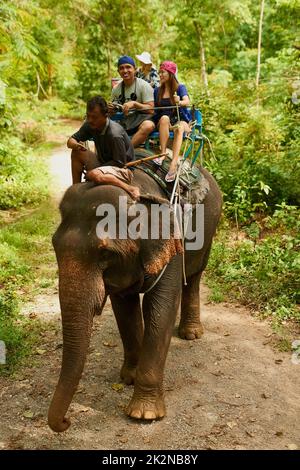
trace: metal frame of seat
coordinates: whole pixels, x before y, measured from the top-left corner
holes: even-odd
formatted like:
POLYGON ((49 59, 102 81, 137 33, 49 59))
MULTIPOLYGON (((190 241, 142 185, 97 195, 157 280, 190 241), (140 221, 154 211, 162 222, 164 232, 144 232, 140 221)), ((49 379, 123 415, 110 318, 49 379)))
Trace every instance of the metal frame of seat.
MULTIPOLYGON (((183 160, 185 160, 191 155, 192 157, 191 162, 191 166, 193 166, 197 160, 200 154, 204 144, 204 139, 202 133, 202 114, 200 110, 194 107, 192 109, 193 122, 192 120, 192 132, 188 135, 184 134, 183 140, 190 139, 190 144, 186 148, 183 156, 183 160), (199 144, 195 152, 195 143, 199 144)), ((150 140, 158 142, 159 140, 159 132, 154 130, 148 137, 145 143, 145 148, 150 151, 150 140)), ((174 137, 174 132, 171 131, 169 136, 173 141, 174 137)))
MULTIPOLYGON (((192 110, 192 119, 193 119, 191 127, 192 127, 191 133, 188 135, 184 134, 183 140, 189 139, 190 143, 185 147, 185 151, 183 156, 183 160, 185 160, 191 156, 191 166, 193 166, 201 154, 201 150, 203 149, 204 142, 204 138, 202 132, 202 115, 201 111, 193 106, 191 112, 192 110), (195 151, 195 144, 198 145, 195 151)), ((150 150, 151 146, 150 141, 154 141, 159 142, 159 131, 153 131, 148 137, 144 145, 146 150, 150 150)), ((124 116, 122 112, 116 112, 111 118, 112 120, 117 121, 121 121, 124 116)), ((174 140, 174 134, 171 130, 170 135, 170 139, 174 140)))

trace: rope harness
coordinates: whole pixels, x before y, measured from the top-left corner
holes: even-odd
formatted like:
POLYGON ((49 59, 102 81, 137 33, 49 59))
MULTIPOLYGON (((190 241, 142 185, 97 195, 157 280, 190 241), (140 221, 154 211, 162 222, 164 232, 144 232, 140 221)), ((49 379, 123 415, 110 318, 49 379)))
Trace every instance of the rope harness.
MULTIPOLYGON (((183 273, 183 277, 184 285, 187 285, 186 271, 185 264, 185 234, 184 227, 185 219, 181 215, 179 210, 177 214, 177 208, 180 207, 180 177, 182 170, 182 166, 185 160, 183 156, 179 161, 179 164, 177 168, 176 175, 171 196, 170 200, 170 204, 177 219, 179 226, 181 238, 183 249, 182 263, 183 273)), ((155 286, 159 281, 163 275, 168 265, 167 263, 153 283, 145 292, 146 293, 150 292, 155 286)), ((189 210, 187 222, 187 226, 192 215, 192 210, 189 210)), ((187 145, 189 137, 188 136, 185 145, 183 155, 185 155, 187 145)), ((192 124, 195 125, 196 121, 192 124)), ((141 159, 142 161, 145 159, 141 159)))
MULTIPOLYGON (((170 204, 177 219, 179 227, 183 249, 182 264, 184 285, 187 285, 186 269, 185 264, 185 240, 186 234, 185 227, 187 230, 192 214, 192 207, 190 207, 187 213, 184 213, 184 217, 182 217, 182 212, 178 211, 177 210, 181 203, 180 188, 180 177, 182 173, 188 173, 188 170, 183 167, 183 164, 187 158, 186 152, 188 143, 192 142, 192 154, 194 150, 195 140, 190 135, 197 123, 197 119, 189 123, 190 129, 190 133, 186 137, 183 155, 179 160, 179 164, 177 167, 176 174, 170 200, 170 204)), ((146 161, 150 161, 161 156, 166 156, 165 152, 160 154, 155 155, 137 160, 126 165, 127 166, 137 166, 146 161)), ((169 263, 167 263, 158 276, 151 285, 145 292, 145 294, 150 292, 160 280, 164 273, 169 263)), ((200 137, 208 143, 210 150, 215 160, 215 156, 209 139, 201 131, 200 137)), ((171 128, 175 129, 180 127, 180 123, 179 106, 176 104, 178 123, 171 128)), ((202 166, 202 151, 200 154, 200 162, 202 166)), ((173 106, 165 108, 175 108, 173 106)), ((195 164, 193 160, 192 165, 195 164)))

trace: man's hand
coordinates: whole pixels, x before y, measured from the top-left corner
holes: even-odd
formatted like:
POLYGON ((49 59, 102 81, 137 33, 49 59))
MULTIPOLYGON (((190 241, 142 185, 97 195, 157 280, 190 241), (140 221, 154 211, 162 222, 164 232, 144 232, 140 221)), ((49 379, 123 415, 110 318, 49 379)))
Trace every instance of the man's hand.
POLYGON ((84 144, 83 142, 77 142, 75 146, 72 148, 75 150, 86 151, 87 149, 84 144))
POLYGON ((126 102, 123 106, 123 111, 125 115, 128 115, 130 109, 135 108, 136 106, 136 102, 134 101, 130 101, 126 102))
POLYGON ((108 109, 109 115, 112 115, 116 113, 117 111, 117 107, 115 103, 109 102, 106 104, 108 105, 108 109))
POLYGON ((84 144, 83 142, 78 142, 72 137, 70 137, 67 142, 67 147, 73 150, 80 151, 86 151, 87 149, 84 144))
POLYGON ((132 199, 137 200, 139 200, 140 196, 140 192, 139 188, 134 186, 128 185, 127 191, 132 198, 132 199))

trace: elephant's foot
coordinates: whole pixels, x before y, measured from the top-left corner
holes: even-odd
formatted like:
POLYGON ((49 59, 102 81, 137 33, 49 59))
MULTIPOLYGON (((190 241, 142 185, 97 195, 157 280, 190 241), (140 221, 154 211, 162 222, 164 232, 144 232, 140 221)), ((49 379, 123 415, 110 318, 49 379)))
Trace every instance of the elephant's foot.
POLYGON ((130 385, 134 384, 135 379, 136 375, 136 367, 134 366, 129 366, 128 364, 124 363, 122 367, 120 372, 120 376, 122 380, 126 385, 130 385))
POLYGON ((203 332, 203 328, 201 323, 200 320, 196 322, 184 323, 180 323, 178 331, 179 335, 180 338, 190 340, 198 339, 202 336, 203 332))
POLYGON ((165 407, 164 400, 162 392, 156 394, 152 394, 148 396, 144 394, 143 395, 136 390, 126 410, 127 415, 131 417, 136 419, 153 420, 158 419, 164 417, 166 412, 165 407))

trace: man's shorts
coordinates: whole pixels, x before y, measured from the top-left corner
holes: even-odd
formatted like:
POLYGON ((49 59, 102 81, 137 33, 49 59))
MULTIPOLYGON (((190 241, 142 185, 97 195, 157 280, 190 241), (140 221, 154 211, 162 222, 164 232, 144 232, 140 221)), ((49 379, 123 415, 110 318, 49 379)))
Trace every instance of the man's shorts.
POLYGON ((120 180, 128 184, 131 184, 133 178, 133 174, 131 170, 125 168, 121 168, 114 166, 106 165, 108 166, 101 166, 95 169, 99 170, 103 175, 105 175, 109 174, 116 177, 120 180))

